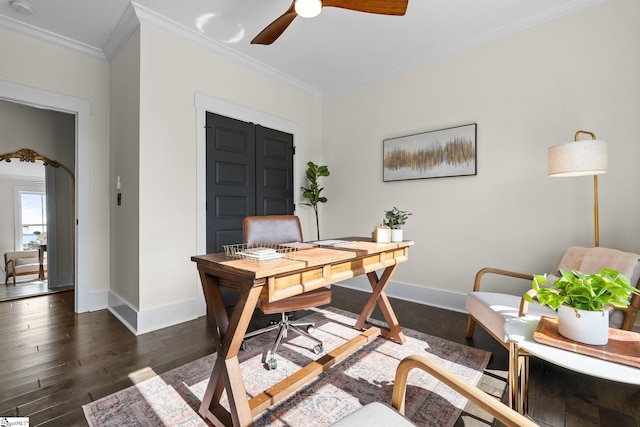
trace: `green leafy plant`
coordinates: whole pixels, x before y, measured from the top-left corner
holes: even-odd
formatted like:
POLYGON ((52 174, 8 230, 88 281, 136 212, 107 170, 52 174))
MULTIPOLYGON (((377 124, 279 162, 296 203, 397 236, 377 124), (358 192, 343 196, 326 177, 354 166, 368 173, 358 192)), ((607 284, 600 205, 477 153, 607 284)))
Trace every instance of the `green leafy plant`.
POLYGON ((306 177, 309 183, 309 187, 301 187, 303 193, 303 197, 309 201, 302 204, 313 207, 316 219, 317 235, 317 239, 320 240, 318 205, 327 202, 327 198, 320 195, 321 191, 325 188, 319 186, 318 179, 321 177, 325 177, 331 175, 327 166, 320 166, 310 161, 307 165, 306 177))
POLYGON ((402 211, 393 206, 392 210, 385 211, 384 225, 388 226, 392 229, 402 229, 407 220, 409 215, 412 215, 412 213, 407 211, 402 211))
MULTIPOLYGON (((534 275, 532 286, 536 293, 538 302, 555 310, 561 305, 566 305, 578 309, 590 311, 600 311, 604 309, 613 307, 624 308, 630 304, 629 298, 632 293, 640 293, 638 289, 634 288, 627 277, 612 269, 605 269, 593 274, 585 274, 579 271, 560 270, 561 276, 548 286, 546 275, 534 275)), ((530 302, 534 302, 531 295, 525 293, 524 298, 530 302)))

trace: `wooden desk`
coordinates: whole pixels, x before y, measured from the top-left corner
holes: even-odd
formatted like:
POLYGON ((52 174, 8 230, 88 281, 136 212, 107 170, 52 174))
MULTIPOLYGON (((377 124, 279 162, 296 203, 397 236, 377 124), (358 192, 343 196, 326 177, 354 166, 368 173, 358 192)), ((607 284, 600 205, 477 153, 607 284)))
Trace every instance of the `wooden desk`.
POLYGON ((409 246, 413 245, 412 241, 398 243, 380 244, 369 241, 353 241, 355 243, 335 248, 316 248, 298 251, 291 258, 275 260, 261 263, 231 258, 221 253, 191 257, 196 262, 203 288, 209 319, 214 330, 214 337, 217 350, 217 356, 208 385, 199 412, 217 426, 252 426, 254 417, 266 409, 294 392, 300 387, 376 338, 380 334, 400 344, 404 343, 405 339, 394 312, 384 291, 399 264, 407 260, 409 246), (275 301, 351 278, 366 273, 373 290, 353 328, 364 331, 358 336, 303 368, 257 396, 248 399, 237 355, 253 313, 259 299, 275 301), (229 319, 226 313, 220 288, 227 287, 238 291, 238 300, 229 319), (369 326, 366 322, 377 304, 379 306, 390 329, 369 326), (219 405, 223 390, 228 396, 230 411, 219 405), (376 271, 381 269, 385 269, 379 278, 376 271))

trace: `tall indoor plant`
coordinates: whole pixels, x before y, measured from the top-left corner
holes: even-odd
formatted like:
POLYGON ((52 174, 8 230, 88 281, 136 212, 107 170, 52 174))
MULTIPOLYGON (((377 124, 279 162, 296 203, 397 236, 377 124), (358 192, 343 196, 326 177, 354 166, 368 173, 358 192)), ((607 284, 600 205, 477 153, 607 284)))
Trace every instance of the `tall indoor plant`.
POLYGON ((403 228, 409 215, 412 215, 411 212, 405 211, 400 210, 395 207, 391 210, 385 211, 384 224, 385 225, 391 228, 391 242, 401 242, 403 239, 403 228))
MULTIPOLYGON (((596 345, 606 344, 608 340, 609 311, 613 308, 625 308, 629 306, 631 293, 640 293, 638 289, 632 286, 627 277, 612 269, 602 269, 598 273, 588 274, 577 271, 560 270, 561 275, 552 284, 548 284, 546 275, 535 275, 532 284, 539 303, 558 311, 558 330, 560 334, 575 341, 596 345)), ((525 294, 525 299, 530 302, 534 302, 531 295, 525 294)))
POLYGON ((303 193, 303 197, 309 201, 302 204, 313 207, 315 213, 317 233, 317 239, 320 240, 318 204, 327 202, 327 198, 320 195, 321 191, 325 188, 319 186, 318 178, 325 177, 330 175, 329 168, 325 165, 320 166, 310 161, 307 164, 306 177, 309 183, 309 187, 301 187, 303 193))

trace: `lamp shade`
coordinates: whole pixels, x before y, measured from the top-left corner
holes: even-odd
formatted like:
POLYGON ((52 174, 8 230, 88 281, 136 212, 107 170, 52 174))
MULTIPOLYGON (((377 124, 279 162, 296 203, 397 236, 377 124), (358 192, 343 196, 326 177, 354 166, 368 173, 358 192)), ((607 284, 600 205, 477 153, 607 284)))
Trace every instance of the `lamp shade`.
POLYGON ((322 4, 321 0, 295 0, 294 8, 296 13, 300 16, 305 18, 309 18, 314 17, 320 14, 322 8, 322 4))
POLYGON ((606 141, 592 139, 594 140, 581 140, 553 146, 548 149, 548 175, 556 177, 567 177, 574 176, 595 175, 606 173, 608 169, 608 162, 607 145, 606 141))

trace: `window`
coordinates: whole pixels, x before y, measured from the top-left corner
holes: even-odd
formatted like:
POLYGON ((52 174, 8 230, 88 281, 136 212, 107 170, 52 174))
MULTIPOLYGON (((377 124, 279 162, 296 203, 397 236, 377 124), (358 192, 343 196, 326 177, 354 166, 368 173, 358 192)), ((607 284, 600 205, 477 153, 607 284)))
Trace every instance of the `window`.
POLYGON ((47 243, 47 226, 46 195, 43 190, 28 189, 16 189, 16 226, 16 249, 23 250, 37 249, 39 246, 47 243))

